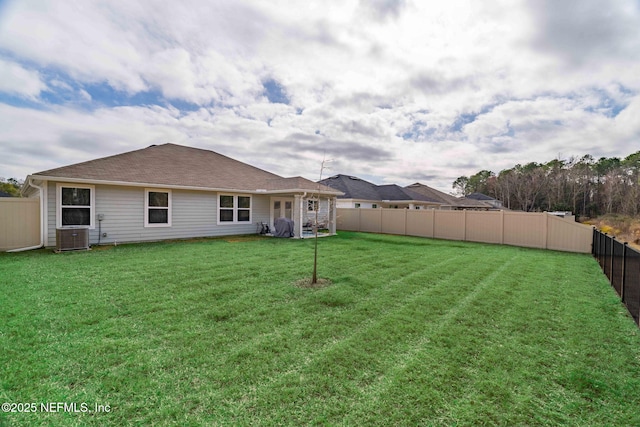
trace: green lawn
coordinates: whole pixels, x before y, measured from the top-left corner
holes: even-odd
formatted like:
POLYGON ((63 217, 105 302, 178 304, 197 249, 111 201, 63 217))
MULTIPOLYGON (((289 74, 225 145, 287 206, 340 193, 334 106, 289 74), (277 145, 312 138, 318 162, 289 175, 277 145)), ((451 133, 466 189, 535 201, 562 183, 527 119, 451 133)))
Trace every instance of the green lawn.
POLYGON ((343 425, 347 426, 432 425, 522 425, 625 426, 640 425, 640 334, 591 256, 501 246, 344 232, 338 236, 319 240, 319 275, 333 283, 321 288, 298 287, 296 281, 311 276, 313 240, 242 239, 126 245, 58 255, 46 250, 0 255, 0 402, 37 403, 59 402, 108 406, 110 412, 15 413, 0 414, 0 425, 343 425))

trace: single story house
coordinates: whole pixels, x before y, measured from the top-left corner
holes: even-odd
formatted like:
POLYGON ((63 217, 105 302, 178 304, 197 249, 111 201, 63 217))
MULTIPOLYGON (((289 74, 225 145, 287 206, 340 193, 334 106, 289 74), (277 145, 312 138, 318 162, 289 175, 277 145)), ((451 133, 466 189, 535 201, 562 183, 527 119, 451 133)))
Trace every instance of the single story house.
POLYGON ((495 203, 489 203, 489 200, 474 198, 469 196, 458 198, 440 191, 421 183, 415 183, 405 187, 415 192, 424 195, 440 203, 439 209, 450 210, 481 210, 502 209, 502 203, 494 199, 490 199, 495 203))
POLYGON ((495 199, 488 200, 469 197, 458 198, 440 191, 421 183, 416 183, 403 187, 394 184, 386 185, 377 185, 357 177, 339 174, 319 181, 322 184, 344 193, 337 198, 337 208, 381 208, 414 209, 467 210, 481 210, 502 209, 501 203, 495 199))
POLYGON ((501 201, 482 193, 475 192, 466 196, 466 199, 481 201, 490 205, 496 209, 502 209, 503 205, 501 201))
POLYGON ((409 209, 430 209, 439 208, 441 203, 429 196, 416 192, 409 188, 404 188, 395 184, 385 185, 377 185, 354 176, 340 174, 318 181, 322 184, 335 189, 343 193, 343 195, 338 196, 337 205, 340 208, 386 208, 409 209))
POLYGON ((336 220, 336 198, 341 192, 300 177, 285 178, 211 151, 168 143, 36 173, 28 176, 22 190, 24 196, 40 198, 42 246, 56 246, 56 230, 77 227, 88 227, 90 244, 102 243, 107 244, 257 233, 264 223, 272 228, 276 219, 284 217, 294 221, 294 234, 296 238, 303 237, 303 227, 315 218, 315 209, 319 209, 319 221, 325 224, 331 234, 335 234, 336 220))

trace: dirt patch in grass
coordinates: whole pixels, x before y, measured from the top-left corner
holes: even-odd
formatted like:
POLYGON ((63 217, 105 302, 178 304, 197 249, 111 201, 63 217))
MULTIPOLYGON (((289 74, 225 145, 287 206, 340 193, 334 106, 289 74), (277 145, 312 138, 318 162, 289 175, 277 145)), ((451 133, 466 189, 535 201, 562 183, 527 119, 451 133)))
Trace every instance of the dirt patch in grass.
POLYGON ((303 278, 305 279, 300 279, 295 282, 295 286, 303 288, 321 288, 329 286, 334 283, 329 279, 323 278, 318 278, 316 284, 312 283, 312 278, 303 278))

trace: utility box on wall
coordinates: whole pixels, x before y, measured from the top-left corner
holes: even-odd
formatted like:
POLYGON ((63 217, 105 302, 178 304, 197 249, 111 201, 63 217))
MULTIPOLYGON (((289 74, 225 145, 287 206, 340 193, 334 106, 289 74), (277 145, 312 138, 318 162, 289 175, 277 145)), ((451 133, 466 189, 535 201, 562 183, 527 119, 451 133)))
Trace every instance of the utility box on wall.
POLYGON ((56 251, 81 250, 89 250, 89 229, 86 227, 73 227, 71 228, 60 228, 56 230, 56 251))

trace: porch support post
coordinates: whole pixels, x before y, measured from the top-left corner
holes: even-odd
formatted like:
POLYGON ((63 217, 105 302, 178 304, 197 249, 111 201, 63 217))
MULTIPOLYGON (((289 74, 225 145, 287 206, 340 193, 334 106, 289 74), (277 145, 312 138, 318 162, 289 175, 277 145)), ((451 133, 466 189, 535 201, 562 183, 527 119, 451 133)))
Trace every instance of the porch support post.
POLYGON ((303 222, 302 213, 303 208, 302 203, 302 198, 300 194, 294 195, 293 213, 294 229, 295 229, 294 234, 295 234, 294 238, 302 238, 302 233, 303 227, 302 220, 303 222))
POLYGON ((336 198, 334 197, 329 197, 329 228, 330 234, 336 234, 337 228, 337 207, 336 198))

